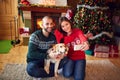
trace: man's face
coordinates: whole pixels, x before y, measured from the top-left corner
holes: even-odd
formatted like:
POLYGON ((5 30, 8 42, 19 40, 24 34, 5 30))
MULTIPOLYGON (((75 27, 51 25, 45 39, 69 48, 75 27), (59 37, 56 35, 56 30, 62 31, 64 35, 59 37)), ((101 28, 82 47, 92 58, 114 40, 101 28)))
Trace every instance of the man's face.
POLYGON ((43 29, 47 32, 51 32, 53 28, 55 25, 52 19, 46 18, 48 19, 44 19, 43 21, 43 25, 42 23, 43 29))

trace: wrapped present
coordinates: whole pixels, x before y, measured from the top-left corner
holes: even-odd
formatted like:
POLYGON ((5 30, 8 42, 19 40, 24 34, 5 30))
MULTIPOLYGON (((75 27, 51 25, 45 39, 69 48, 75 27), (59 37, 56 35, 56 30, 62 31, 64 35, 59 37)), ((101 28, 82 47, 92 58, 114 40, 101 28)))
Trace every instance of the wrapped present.
POLYGON ((100 45, 96 44, 95 47, 94 52, 109 52, 110 49, 109 46, 105 45, 100 45))
POLYGON ((111 45, 110 48, 110 55, 109 53, 110 57, 118 57, 119 56, 118 53, 119 53, 118 46, 116 45, 111 45))
POLYGON ((107 58, 109 57, 109 52, 94 52, 94 56, 96 57, 107 58))
POLYGON ((109 56, 109 50, 110 50, 109 46, 105 45, 100 45, 96 44, 95 47, 94 51, 94 55, 95 57, 99 57, 108 58, 109 56))
POLYGON ((93 55, 93 50, 89 50, 91 49, 87 50, 84 52, 88 55, 93 55))
POLYGON ((23 36, 29 36, 29 28, 20 28, 19 31, 20 35, 23 36))

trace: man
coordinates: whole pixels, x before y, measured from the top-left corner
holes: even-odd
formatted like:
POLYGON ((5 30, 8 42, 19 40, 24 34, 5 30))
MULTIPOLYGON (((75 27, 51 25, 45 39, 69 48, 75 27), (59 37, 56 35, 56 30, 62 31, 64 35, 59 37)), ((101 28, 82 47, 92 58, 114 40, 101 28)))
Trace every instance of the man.
POLYGON ((51 45, 56 43, 56 39, 53 33, 52 32, 53 29, 55 25, 54 26, 54 22, 52 18, 48 16, 44 16, 46 17, 43 17, 42 22, 42 29, 38 30, 31 34, 29 41, 28 51, 27 58, 27 73, 31 76, 37 78, 37 80, 39 80, 39 78, 50 77, 54 76, 54 64, 51 63, 50 69, 50 73, 48 74, 45 72, 44 67, 44 60, 47 56, 46 52, 50 47, 51 45))

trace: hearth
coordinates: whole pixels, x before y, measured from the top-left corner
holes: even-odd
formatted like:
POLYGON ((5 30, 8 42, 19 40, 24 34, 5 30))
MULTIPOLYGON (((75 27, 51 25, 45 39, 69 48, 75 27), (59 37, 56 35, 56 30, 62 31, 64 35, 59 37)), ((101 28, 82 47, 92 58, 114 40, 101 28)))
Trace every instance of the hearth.
POLYGON ((43 17, 47 15, 47 16, 51 16, 55 21, 56 24, 58 24, 58 18, 62 15, 58 13, 53 13, 39 12, 31 12, 31 18, 32 26, 30 31, 34 32, 35 31, 41 28, 40 25, 41 24, 37 24, 38 20, 40 22, 41 21, 43 17))
POLYGON ((69 7, 64 8, 66 7, 62 8, 64 7, 59 8, 55 8, 43 7, 39 7, 35 6, 33 7, 20 7, 21 10, 26 11, 31 11, 31 24, 30 33, 32 33, 37 30, 41 28, 39 27, 41 26, 37 25, 37 21, 40 21, 43 17, 47 15, 52 17, 55 21, 56 24, 58 24, 58 19, 61 15, 61 13, 66 13, 68 8, 69 7))

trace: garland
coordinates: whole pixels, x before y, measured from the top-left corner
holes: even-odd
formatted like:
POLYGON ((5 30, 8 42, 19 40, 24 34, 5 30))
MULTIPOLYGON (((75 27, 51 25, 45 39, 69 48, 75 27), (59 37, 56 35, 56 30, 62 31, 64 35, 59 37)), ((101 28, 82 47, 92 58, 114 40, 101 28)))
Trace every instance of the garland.
POLYGON ((37 7, 50 8, 70 8, 70 6, 59 6, 51 5, 47 5, 35 4, 26 5, 22 4, 18 4, 22 7, 37 7))
POLYGON ((93 40, 103 35, 104 34, 111 38, 114 36, 108 32, 101 32, 101 33, 89 38, 91 40, 93 40))
POLYGON ((77 8, 82 7, 87 8, 92 10, 93 9, 97 9, 106 10, 110 8, 108 7, 102 7, 96 6, 92 7, 88 5, 77 5, 77 8))

